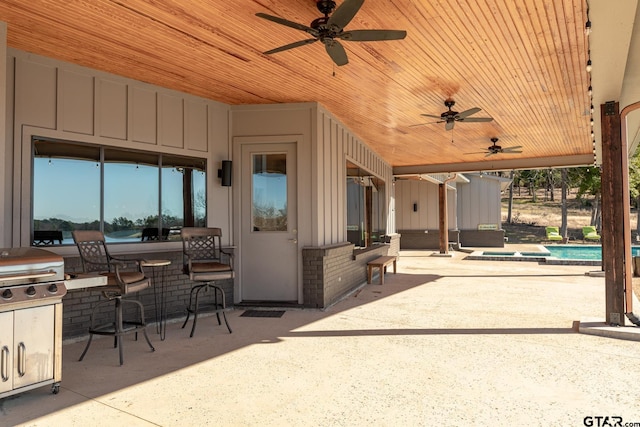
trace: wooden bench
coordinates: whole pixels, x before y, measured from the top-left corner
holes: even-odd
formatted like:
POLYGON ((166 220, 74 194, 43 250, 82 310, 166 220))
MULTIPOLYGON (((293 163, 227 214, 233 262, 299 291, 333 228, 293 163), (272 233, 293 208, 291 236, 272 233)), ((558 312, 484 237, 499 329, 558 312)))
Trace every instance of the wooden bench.
POLYGON ((367 269, 368 267, 367 283, 370 284, 372 283, 372 274, 375 267, 379 268, 380 274, 380 285, 384 285, 384 275, 386 272, 386 268, 389 264, 393 264, 393 269, 394 275, 396 272, 396 266, 397 256, 381 256, 367 263, 367 269))

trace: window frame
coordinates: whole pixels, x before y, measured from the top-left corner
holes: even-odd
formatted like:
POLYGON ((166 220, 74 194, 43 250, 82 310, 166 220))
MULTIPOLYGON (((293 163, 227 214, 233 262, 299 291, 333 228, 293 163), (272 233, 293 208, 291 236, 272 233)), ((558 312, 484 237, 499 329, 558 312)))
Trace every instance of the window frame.
MULTIPOLYGON (((63 159, 77 159, 95 161, 100 171, 99 184, 99 230, 105 232, 105 226, 108 222, 105 217, 105 188, 107 184, 105 177, 105 165, 109 163, 105 158, 105 152, 110 153, 125 163, 136 164, 136 160, 147 159, 146 163, 157 170, 156 186, 152 189, 157 192, 157 211, 153 210, 151 216, 135 219, 138 224, 132 230, 139 229, 141 235, 144 222, 154 217, 158 229, 166 228, 163 200, 163 175, 167 169, 166 162, 177 170, 200 171, 203 175, 202 181, 194 185, 193 174, 188 174, 191 178, 190 184, 185 187, 183 182, 183 189, 188 188, 191 192, 189 196, 191 205, 190 212, 194 218, 185 218, 185 208, 183 204, 181 217, 174 217, 181 221, 179 225, 172 226, 171 235, 174 239, 142 241, 140 236, 126 238, 121 241, 110 241, 109 244, 117 244, 121 245, 145 243, 167 243, 179 241, 179 229, 185 226, 206 226, 208 214, 209 175, 207 158, 189 155, 165 153, 161 152, 119 147, 115 146, 39 136, 33 134, 30 138, 31 151, 30 164, 31 191, 30 196, 29 237, 28 246, 34 246, 34 236, 36 229, 36 222, 34 208, 36 204, 36 158, 63 159), (45 146, 50 150, 39 153, 37 151, 38 144, 52 144, 45 146), (197 209, 193 207, 197 196, 205 198, 200 203, 201 208, 197 209), (87 156, 91 151, 96 152, 100 153, 96 158, 87 156), (196 190, 200 191, 199 195, 194 194, 196 190), (156 161, 150 163, 149 158, 156 161), (73 146, 74 151, 68 149, 73 146)), ((73 246, 73 242, 69 240, 71 232, 67 229, 65 239, 62 244, 55 243, 46 247, 56 247, 73 246)), ((182 192, 183 202, 186 198, 182 192)), ((135 191, 144 191, 143 188, 135 191)), ((83 229, 77 227, 71 229, 83 229)))
POLYGON ((366 249, 376 245, 384 243, 388 213, 387 208, 387 184, 383 179, 361 166, 352 161, 347 159, 346 168, 346 218, 346 231, 347 241, 355 245, 356 249, 366 249), (350 207, 350 196, 353 191, 353 183, 363 190, 358 193, 358 204, 363 208, 363 213, 357 215, 362 226, 355 229, 353 224, 350 225, 350 221, 353 217, 353 213, 349 211, 350 207), (361 237, 354 238, 357 232, 361 237), (374 189, 378 196, 374 197, 374 189), (359 240, 357 242, 351 240, 359 240))

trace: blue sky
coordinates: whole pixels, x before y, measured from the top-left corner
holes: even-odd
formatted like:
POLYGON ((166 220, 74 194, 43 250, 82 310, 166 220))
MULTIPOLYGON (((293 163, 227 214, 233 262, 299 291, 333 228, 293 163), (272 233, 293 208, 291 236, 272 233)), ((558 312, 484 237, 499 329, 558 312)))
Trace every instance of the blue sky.
MULTIPOLYGON (((93 221, 99 218, 100 200, 100 170, 96 162, 54 158, 49 162, 49 158, 34 158, 34 219, 44 219, 54 217, 79 222, 93 221)), ((124 216, 133 220, 158 213, 158 168, 149 166, 111 163, 106 166, 105 217, 106 221, 112 221, 114 216, 124 216)), ((182 175, 175 171, 166 173, 163 180, 163 193, 168 196, 163 200, 165 213, 182 217, 182 175)), ((195 189, 195 195, 200 191, 205 191, 204 187, 195 189)))

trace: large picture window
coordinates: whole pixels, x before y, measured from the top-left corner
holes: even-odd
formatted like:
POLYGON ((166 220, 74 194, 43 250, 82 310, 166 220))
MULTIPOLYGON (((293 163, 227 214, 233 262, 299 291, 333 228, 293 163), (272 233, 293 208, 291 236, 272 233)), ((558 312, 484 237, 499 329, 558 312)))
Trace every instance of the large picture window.
POLYGON ((350 162, 347 162, 347 239, 357 247, 363 248, 382 241, 386 219, 385 201, 386 201, 384 181, 365 170, 350 162))
POLYGON ((110 243, 177 239, 182 226, 206 226, 206 159, 145 152, 34 138, 33 143, 33 210, 33 245, 56 244, 72 244, 71 230, 101 230, 110 243))

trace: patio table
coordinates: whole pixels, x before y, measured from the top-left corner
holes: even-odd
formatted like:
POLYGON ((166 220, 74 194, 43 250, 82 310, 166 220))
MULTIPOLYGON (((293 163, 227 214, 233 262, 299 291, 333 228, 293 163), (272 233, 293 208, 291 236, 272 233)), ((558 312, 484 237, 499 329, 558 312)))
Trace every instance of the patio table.
POLYGON ((152 270, 152 276, 154 295, 156 324, 156 328, 161 340, 164 340, 166 335, 166 297, 165 293, 166 289, 165 279, 166 267, 171 264, 171 260, 155 259, 149 260, 142 260, 140 265, 144 268, 149 266, 152 270), (160 288, 158 293, 157 278, 157 272, 160 268, 160 288))

